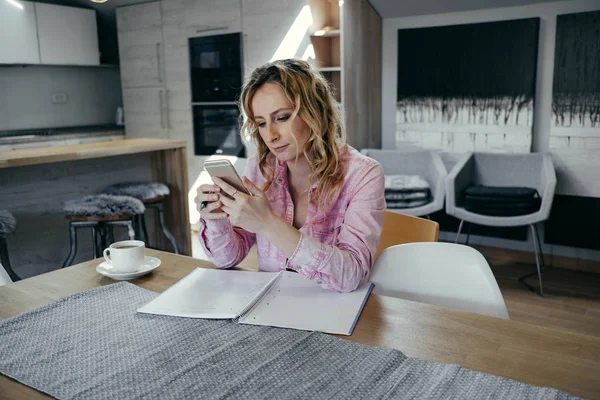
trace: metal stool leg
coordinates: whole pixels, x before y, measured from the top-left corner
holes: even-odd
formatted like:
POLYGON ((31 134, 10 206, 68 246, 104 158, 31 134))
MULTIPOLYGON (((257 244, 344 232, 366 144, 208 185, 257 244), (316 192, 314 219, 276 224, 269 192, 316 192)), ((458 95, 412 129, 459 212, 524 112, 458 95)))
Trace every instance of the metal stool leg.
POLYGON ((174 237, 173 236, 168 230, 165 225, 164 220, 164 214, 163 205, 164 204, 161 203, 157 204, 157 208, 158 212, 160 225, 164 235, 165 235, 171 244, 174 250, 174 254, 179 254, 179 249, 174 237))
POLYGON ((62 268, 67 267, 65 266, 70 266, 74 259, 77 251, 77 245, 76 226, 72 223, 74 222, 69 222, 70 249, 69 253, 66 260, 64 262, 62 266, 62 268))
POLYGON ((148 234, 146 222, 144 213, 137 216, 140 224, 141 225, 141 229, 140 233, 142 234, 143 232, 143 239, 146 244, 146 247, 151 248, 149 234, 148 234))
POLYGON ((114 243, 115 242, 114 237, 114 230, 112 226, 107 226, 106 228, 108 232, 108 242, 107 247, 114 243))
POLYGON ((127 226, 128 230, 128 235, 130 240, 135 240, 135 233, 132 220, 127 220, 129 221, 125 221, 125 225, 127 226))
POLYGON ((99 226, 100 240, 101 246, 99 250, 101 251, 99 252, 103 252, 104 249, 108 247, 108 227, 104 224, 101 223, 99 226))
POLYGON ((93 226, 91 229, 92 234, 93 250, 93 255, 92 259, 94 259, 98 257, 98 234, 96 226, 93 226))
POLYGON ((456 243, 460 242, 459 241, 460 234, 464 223, 464 220, 461 220, 459 226, 456 237, 455 242, 456 243))
POLYGON ((14 283, 22 279, 15 273, 10 264, 7 245, 6 239, 4 236, 0 236, 0 261, 9 276, 14 283))

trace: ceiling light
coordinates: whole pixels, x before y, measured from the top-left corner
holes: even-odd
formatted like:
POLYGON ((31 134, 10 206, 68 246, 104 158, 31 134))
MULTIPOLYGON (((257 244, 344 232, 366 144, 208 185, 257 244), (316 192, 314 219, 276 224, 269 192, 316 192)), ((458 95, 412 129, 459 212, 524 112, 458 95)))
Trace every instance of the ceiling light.
POLYGON ((95 3, 104 3, 108 0, 89 0, 95 3))

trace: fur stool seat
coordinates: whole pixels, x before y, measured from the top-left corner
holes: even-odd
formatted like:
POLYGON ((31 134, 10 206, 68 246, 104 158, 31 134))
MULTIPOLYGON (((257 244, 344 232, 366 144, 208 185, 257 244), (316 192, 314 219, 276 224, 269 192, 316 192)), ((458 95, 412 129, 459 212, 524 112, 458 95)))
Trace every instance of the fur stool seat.
POLYGON ((103 194, 97 195, 89 195, 79 199, 66 201, 63 205, 63 213, 69 217, 88 217, 101 219, 105 219, 113 217, 138 215, 144 213, 145 207, 141 200, 128 196, 119 196, 103 194))
MULTIPOLYGON (((159 182, 122 182, 105 187, 101 193, 112 195, 123 195, 133 197, 142 201, 147 209, 151 208, 156 210, 159 218, 160 227, 164 235, 170 243, 175 253, 179 255, 179 250, 178 245, 174 237, 166 226, 164 218, 164 200, 170 193, 168 186, 159 182)), ((140 214, 136 219, 136 229, 140 237, 143 234, 147 247, 151 247, 149 241, 149 237, 144 214, 140 214)))
POLYGON ((127 228, 129 239, 135 239, 135 232, 133 228, 133 219, 144 213, 145 207, 142 201, 134 197, 117 195, 100 194, 85 196, 79 199, 66 201, 63 205, 62 211, 69 220, 70 251, 62 267, 71 265, 77 252, 77 238, 76 229, 91 228, 93 240, 93 257, 98 258, 102 256, 103 249, 114 242, 113 227, 118 226, 127 228))
POLYGON ((9 212, 5 210, 0 210, 0 235, 5 236, 14 231, 16 227, 17 222, 13 215, 9 212))
POLYGON ((134 197, 144 202, 150 201, 156 199, 161 199, 171 193, 167 185, 157 182, 124 182, 105 187, 102 191, 102 193, 113 195, 121 195, 134 197))

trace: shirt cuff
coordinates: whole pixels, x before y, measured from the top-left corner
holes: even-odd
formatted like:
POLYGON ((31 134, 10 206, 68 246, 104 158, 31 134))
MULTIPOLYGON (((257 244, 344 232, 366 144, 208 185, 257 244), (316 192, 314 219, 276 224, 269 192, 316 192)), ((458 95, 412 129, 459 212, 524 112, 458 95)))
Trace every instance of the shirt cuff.
POLYGON ((328 256, 327 247, 328 246, 300 232, 300 239, 292 255, 288 260, 288 268, 292 269, 311 280, 318 273, 320 265, 328 256))
POLYGON ((207 234, 214 235, 220 235, 228 233, 231 229, 231 225, 227 219, 222 219, 208 220, 200 219, 200 227, 199 231, 207 234))

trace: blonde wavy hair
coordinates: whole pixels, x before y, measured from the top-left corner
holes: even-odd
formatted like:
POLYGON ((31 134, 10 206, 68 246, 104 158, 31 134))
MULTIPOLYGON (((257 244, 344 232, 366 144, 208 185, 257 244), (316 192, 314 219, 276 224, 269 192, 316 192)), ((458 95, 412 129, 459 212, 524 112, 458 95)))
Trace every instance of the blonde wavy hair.
MULTIPOLYGON (((258 166, 266 181, 262 190, 266 191, 271 186, 274 176, 274 156, 260 136, 251 106, 252 99, 257 91, 266 83, 273 83, 279 85, 294 108, 290 121, 298 116, 310 127, 310 135, 302 151, 309 163, 311 170, 311 182, 318 181, 315 196, 316 201, 327 203, 331 202, 343 183, 343 177, 340 156, 341 147, 346 141, 346 133, 338 102, 335 100, 331 86, 321 74, 311 68, 310 64, 302 60, 286 59, 267 63, 255 69, 243 87, 240 98, 240 106, 243 119, 241 134, 243 139, 252 141, 256 145, 258 166)), ((292 131, 292 137, 297 142, 292 131)))

